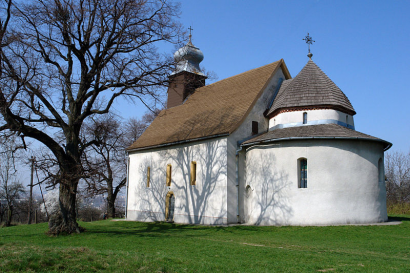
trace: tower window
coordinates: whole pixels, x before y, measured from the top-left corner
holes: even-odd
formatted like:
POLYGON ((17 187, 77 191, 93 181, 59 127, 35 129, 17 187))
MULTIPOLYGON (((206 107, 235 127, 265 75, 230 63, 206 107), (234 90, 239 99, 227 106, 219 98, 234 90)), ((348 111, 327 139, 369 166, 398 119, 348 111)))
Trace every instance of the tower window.
POLYGON ((171 164, 169 164, 167 165, 166 180, 166 184, 167 186, 171 186, 171 173, 172 169, 171 164))
POLYGON ((256 121, 252 121, 252 135, 258 134, 258 122, 256 121))
POLYGON ((348 115, 346 115, 346 126, 348 126, 348 115))
POLYGON ((303 115, 303 124, 307 124, 307 112, 304 112, 303 115))
POLYGON ((191 164, 191 177, 190 184, 192 185, 196 185, 196 169, 197 163, 194 161, 192 161, 191 164))
POLYGON ((302 158, 298 160, 299 170, 298 181, 299 179, 298 187, 301 188, 307 188, 307 160, 306 158, 302 158))

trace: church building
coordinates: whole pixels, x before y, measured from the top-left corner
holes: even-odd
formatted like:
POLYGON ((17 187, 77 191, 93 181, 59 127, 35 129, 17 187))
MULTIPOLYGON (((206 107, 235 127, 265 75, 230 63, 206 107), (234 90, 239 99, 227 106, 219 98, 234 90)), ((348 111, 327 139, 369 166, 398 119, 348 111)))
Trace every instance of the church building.
POLYGON ((391 147, 391 143, 355 130, 354 117, 356 113, 350 101, 332 80, 312 61, 310 51, 308 62, 296 77, 292 78, 283 59, 205 86, 206 76, 201 72, 199 64, 203 59, 203 53, 192 44, 191 40, 174 54, 177 68, 169 77, 167 109, 162 111, 136 142, 128 148, 128 171, 126 219, 140 221, 171 221, 189 224, 223 224, 240 223, 256 225, 325 225, 382 222, 387 220, 385 183, 384 178, 384 152, 391 147))

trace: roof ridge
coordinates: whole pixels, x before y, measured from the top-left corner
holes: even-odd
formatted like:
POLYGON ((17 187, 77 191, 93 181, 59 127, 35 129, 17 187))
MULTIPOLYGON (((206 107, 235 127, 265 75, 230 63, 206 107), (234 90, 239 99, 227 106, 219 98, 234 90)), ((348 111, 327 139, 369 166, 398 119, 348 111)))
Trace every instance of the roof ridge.
POLYGON ((204 86, 196 89, 196 90, 205 88, 216 84, 230 79, 233 78, 238 77, 246 73, 256 70, 262 69, 274 64, 278 63, 279 62, 284 59, 276 61, 259 67, 247 70, 247 71, 242 72, 239 74, 234 75, 227 78, 225 78, 216 82, 204 86))

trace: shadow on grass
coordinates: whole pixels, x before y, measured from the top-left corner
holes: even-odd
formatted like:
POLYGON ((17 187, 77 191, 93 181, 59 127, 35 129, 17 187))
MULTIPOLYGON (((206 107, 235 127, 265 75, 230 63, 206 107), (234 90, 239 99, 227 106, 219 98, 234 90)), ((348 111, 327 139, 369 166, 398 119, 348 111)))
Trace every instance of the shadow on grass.
POLYGON ((165 236, 182 234, 187 237, 192 236, 207 236, 207 233, 210 232, 220 231, 231 232, 225 228, 227 227, 219 226, 204 226, 188 225, 184 225, 162 222, 143 223, 141 222, 122 222, 120 225, 117 221, 115 225, 110 224, 92 225, 88 227, 86 233, 91 234, 109 234, 119 236, 127 236, 129 235, 145 237, 160 237, 165 236))
POLYGON ((406 221, 410 221, 410 217, 403 216, 405 217, 399 216, 389 216, 388 218, 388 222, 396 221, 400 221, 404 222, 406 221))
MULTIPOLYGON (((129 236, 127 235, 142 237, 155 237, 176 236, 195 237, 208 236, 211 234, 223 233, 230 234, 240 234, 244 232, 248 234, 253 233, 271 233, 284 228, 290 232, 297 230, 304 229, 308 231, 317 228, 321 229, 334 227, 296 227, 258 226, 237 225, 229 226, 215 226, 193 225, 179 224, 163 222, 114 222, 98 221, 100 222, 95 222, 87 227, 86 234, 104 234, 116 236, 129 236)), ((410 221, 410 216, 404 215, 391 215, 388 220, 390 222, 398 222, 396 221, 406 222, 410 221)))
MULTIPOLYGON (((313 228, 322 230, 326 228, 331 228, 340 229, 341 227, 290 227, 258 226, 237 225, 229 226, 213 226, 193 225, 179 224, 163 222, 146 222, 116 221, 103 220, 90 223, 83 222, 79 222, 80 225, 86 228, 86 232, 79 234, 73 234, 74 236, 102 235, 106 235, 116 237, 121 237, 132 236, 139 237, 164 238, 168 236, 183 236, 189 238, 207 236, 220 233, 231 234, 246 234, 248 235, 256 233, 261 234, 269 234, 280 230, 283 232, 298 232, 301 230, 306 230, 306 232, 311 232, 313 228)), ((0 240, 13 237, 28 240, 31 238, 42 237, 47 230, 48 224, 44 223, 33 226, 24 225, 17 227, 4 228, 0 232, 0 240)), ((406 227, 410 221, 410 216, 406 215, 390 215, 388 221, 391 222, 397 221, 406 222, 406 227)), ((351 227, 342 227, 346 229, 351 227)))
POLYGON ((178 224, 163 222, 107 222, 101 221, 85 227, 87 228, 86 234, 104 234, 116 236, 127 236, 129 235, 143 237, 153 237, 176 236, 196 237, 203 236, 208 236, 212 234, 222 233, 231 234, 246 232, 261 232, 268 231, 273 227, 240 226, 242 225, 226 226, 214 226, 194 225, 178 224))

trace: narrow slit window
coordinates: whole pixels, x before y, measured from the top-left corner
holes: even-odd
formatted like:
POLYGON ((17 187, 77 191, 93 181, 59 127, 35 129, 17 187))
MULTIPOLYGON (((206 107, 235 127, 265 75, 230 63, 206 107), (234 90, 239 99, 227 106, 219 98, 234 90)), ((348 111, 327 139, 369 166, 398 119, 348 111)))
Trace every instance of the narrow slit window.
POLYGON ((147 182, 146 186, 149 187, 150 187, 150 167, 147 167, 147 182))
POLYGON ((196 171, 197 163, 194 161, 192 161, 191 164, 191 185, 196 185, 196 171))
POLYGON ((348 126, 348 115, 346 115, 346 126, 348 126))
POLYGON ((166 184, 167 186, 171 186, 171 180, 172 168, 171 164, 169 164, 167 165, 166 180, 166 184))
POLYGON ((299 188, 307 188, 307 159, 303 158, 299 160, 299 178, 300 176, 299 183, 299 188))
POLYGON ((384 183, 385 179, 384 168, 384 164, 382 158, 380 158, 378 162, 379 183, 384 183))
POLYGON ((303 124, 307 124, 307 112, 304 112, 303 115, 303 124))
POLYGON ((256 121, 252 121, 252 135, 258 134, 258 122, 256 121))

